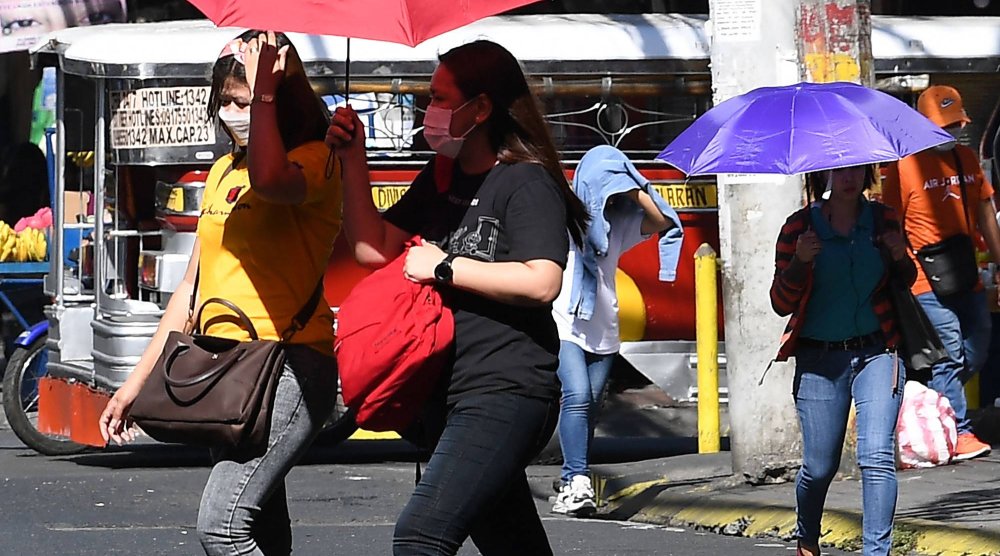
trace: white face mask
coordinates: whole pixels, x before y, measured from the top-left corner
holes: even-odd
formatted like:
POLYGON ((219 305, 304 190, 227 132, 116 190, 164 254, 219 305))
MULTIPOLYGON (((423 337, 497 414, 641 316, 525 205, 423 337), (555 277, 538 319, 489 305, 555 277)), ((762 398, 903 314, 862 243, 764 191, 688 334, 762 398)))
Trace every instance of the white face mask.
POLYGON ((241 113, 228 111, 221 109, 219 111, 219 118, 228 129, 230 133, 239 147, 245 147, 248 143, 250 132, 250 112, 241 113))
POLYGON ((424 118, 424 124, 423 135, 431 149, 443 156, 454 159, 460 151, 464 143, 466 136, 477 126, 474 125, 459 137, 452 136, 450 130, 453 114, 471 103, 472 98, 461 106, 453 110, 446 109, 434 106, 428 106, 424 118))

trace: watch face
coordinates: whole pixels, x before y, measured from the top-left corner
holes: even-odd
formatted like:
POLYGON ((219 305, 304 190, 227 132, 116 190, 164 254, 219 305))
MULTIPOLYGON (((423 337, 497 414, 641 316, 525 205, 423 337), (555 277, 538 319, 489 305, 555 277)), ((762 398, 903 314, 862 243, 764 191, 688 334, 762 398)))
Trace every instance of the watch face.
POLYGON ((442 282, 447 282, 451 280, 453 276, 453 270, 450 261, 442 261, 435 267, 434 272, 435 279, 442 282))

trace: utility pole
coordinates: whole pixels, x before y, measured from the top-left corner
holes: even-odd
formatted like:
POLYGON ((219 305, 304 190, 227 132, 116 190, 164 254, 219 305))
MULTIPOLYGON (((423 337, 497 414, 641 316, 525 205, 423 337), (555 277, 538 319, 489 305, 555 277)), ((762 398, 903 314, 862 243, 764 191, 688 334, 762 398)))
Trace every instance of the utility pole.
MULTIPOLYGON (((787 319, 777 317, 771 310, 768 291, 774 272, 774 245, 784 219, 803 204, 803 193, 801 176, 718 175, 720 239, 732 447, 734 471, 753 483, 788 477, 801 461, 801 439, 792 397, 793 362, 771 364, 787 319)), ((870 3, 866 0, 710 0, 711 69, 715 104, 762 86, 788 85, 799 81, 846 80, 871 84, 870 3)))

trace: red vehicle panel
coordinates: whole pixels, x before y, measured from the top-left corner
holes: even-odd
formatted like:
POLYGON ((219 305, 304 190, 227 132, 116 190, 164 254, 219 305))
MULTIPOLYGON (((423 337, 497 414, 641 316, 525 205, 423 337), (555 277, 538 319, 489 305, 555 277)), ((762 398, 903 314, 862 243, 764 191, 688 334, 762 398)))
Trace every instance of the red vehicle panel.
MULTIPOLYGON (((667 168, 645 168, 641 171, 649 178, 665 198, 678 209, 686 232, 675 282, 661 282, 658 277, 659 264, 656 237, 647 239, 625 254, 620 261, 620 269, 632 279, 639 294, 638 301, 628 294, 619 296, 623 314, 629 311, 629 304, 639 302, 644 305, 645 323, 642 340, 695 340, 694 253, 702 243, 707 243, 718 249, 719 237, 714 184, 685 182, 681 174, 667 168)), ((342 232, 338 239, 326 273, 325 286, 326 300, 334 307, 338 306, 356 282, 370 272, 356 263, 342 232)), ((371 176, 374 197, 379 208, 383 209, 395 202, 417 174, 416 170, 373 170, 371 176)), ((721 300, 720 296, 720 336, 722 336, 721 300)), ((568 171, 567 176, 572 180, 573 171, 568 171)))

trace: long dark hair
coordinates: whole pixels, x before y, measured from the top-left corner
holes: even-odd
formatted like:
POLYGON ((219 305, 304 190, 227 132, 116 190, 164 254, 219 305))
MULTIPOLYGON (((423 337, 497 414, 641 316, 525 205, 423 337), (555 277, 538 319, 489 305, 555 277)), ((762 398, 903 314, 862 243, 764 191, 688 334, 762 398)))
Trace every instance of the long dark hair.
MULTIPOLYGON (((289 151, 307 142, 324 139, 329 122, 329 114, 321 99, 313 90, 305 73, 303 65, 294 46, 285 34, 278 32, 276 36, 278 49, 289 46, 284 77, 276 92, 277 113, 279 130, 285 149, 289 151)), ((234 80, 239 83, 248 84, 245 65, 226 49, 216 61, 212 70, 212 84, 208 105, 209 117, 218 122, 218 112, 221 107, 221 94, 228 80, 234 80)), ((236 38, 246 42, 266 32, 260 30, 247 30, 236 38)), ((235 155, 241 158, 243 154, 233 141, 235 155)), ((221 126, 228 135, 228 128, 221 126)))
POLYGON ((530 89, 520 64, 510 52, 492 41, 479 40, 454 48, 439 56, 440 63, 450 70, 458 87, 467 100, 483 93, 492 101, 493 109, 487 122, 490 143, 498 154, 498 159, 503 163, 528 162, 542 165, 560 188, 566 205, 568 230, 576 245, 582 245, 589 217, 584 205, 574 193, 567 181, 548 127, 542 115, 537 99, 530 89))
MULTIPOLYGON (((821 200, 822 196, 826 189, 827 185, 827 173, 834 170, 822 170, 824 171, 811 172, 806 175, 806 182, 807 194, 811 195, 811 201, 821 200)), ((876 184, 876 175, 875 177, 876 165, 869 164, 865 166, 865 175, 863 179, 862 191, 866 191, 876 184)))

